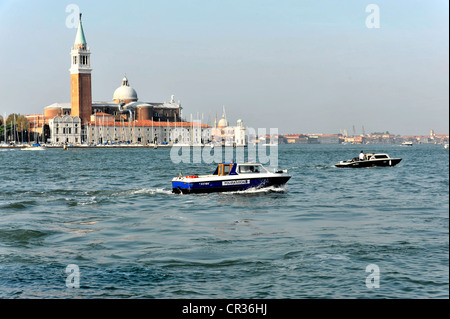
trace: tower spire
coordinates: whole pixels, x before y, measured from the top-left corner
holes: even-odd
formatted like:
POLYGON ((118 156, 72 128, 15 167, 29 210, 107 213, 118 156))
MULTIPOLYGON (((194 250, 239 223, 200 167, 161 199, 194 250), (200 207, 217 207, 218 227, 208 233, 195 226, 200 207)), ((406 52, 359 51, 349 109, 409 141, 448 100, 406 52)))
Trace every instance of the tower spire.
POLYGON ((79 22, 76 36, 74 44, 74 49, 82 50, 86 50, 87 43, 86 40, 84 33, 81 19, 82 15, 82 13, 80 13, 79 20, 79 22))
POLYGON ((223 111, 222 118, 225 119, 226 119, 226 116, 225 107, 223 104, 223 111))

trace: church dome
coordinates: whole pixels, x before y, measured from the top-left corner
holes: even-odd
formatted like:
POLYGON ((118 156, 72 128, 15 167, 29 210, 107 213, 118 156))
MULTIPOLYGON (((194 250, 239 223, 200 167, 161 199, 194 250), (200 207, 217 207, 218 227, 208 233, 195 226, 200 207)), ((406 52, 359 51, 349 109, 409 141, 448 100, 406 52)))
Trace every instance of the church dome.
POLYGON ((122 85, 120 87, 116 89, 113 95, 113 101, 117 103, 128 103, 137 101, 138 99, 136 91, 131 87, 129 85, 128 80, 125 76, 122 81, 122 85))
POLYGON ((220 121, 219 119, 218 126, 219 128, 223 128, 228 127, 228 123, 226 119, 223 117, 220 121))
POLYGON ((223 107, 223 112, 222 117, 219 121, 218 124, 218 128, 224 128, 228 127, 228 121, 226 120, 225 107, 224 105, 223 107))

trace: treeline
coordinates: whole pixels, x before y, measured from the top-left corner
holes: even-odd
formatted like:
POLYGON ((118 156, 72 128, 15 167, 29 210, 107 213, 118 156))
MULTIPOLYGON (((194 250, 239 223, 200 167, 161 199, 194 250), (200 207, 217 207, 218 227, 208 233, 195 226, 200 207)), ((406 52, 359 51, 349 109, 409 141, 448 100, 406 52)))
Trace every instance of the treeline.
POLYGON ((30 127, 30 123, 25 116, 17 113, 11 113, 6 119, 0 115, 0 141, 3 143, 24 143, 37 140, 41 137, 37 134, 31 132, 30 127))

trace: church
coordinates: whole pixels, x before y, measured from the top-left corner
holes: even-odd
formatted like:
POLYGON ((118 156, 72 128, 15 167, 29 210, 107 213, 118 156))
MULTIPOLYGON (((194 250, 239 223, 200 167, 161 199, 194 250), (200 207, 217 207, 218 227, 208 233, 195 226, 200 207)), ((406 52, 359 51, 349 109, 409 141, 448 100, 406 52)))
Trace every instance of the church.
POLYGON ((49 124, 50 134, 50 143, 55 144, 82 144, 89 145, 126 143, 142 145, 155 144, 181 144, 198 145, 208 143, 211 139, 211 127, 196 121, 187 122, 183 120, 182 109, 180 101, 175 101, 173 94, 169 102, 157 103, 139 101, 137 92, 130 85, 129 79, 125 75, 120 86, 113 92, 112 101, 92 101, 90 49, 87 45, 80 14, 80 18, 73 48, 71 50, 71 66, 70 70, 71 84, 71 103, 55 103, 44 108, 44 122, 49 124))
POLYGON ((222 117, 218 122, 216 117, 213 129, 211 129, 212 143, 216 145, 227 146, 247 146, 246 130, 241 119, 237 120, 237 126, 230 126, 226 118, 225 107, 223 107, 223 112, 222 117))

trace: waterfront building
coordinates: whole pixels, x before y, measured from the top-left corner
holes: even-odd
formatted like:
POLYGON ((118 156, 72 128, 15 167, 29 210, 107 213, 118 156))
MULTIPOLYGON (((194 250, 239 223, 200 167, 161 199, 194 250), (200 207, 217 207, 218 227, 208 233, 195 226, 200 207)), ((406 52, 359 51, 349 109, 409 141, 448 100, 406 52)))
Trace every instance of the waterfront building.
POLYGON ((226 118, 225 107, 223 107, 223 112, 222 117, 217 123, 217 115, 215 121, 214 128, 212 128, 211 138, 213 143, 215 144, 227 146, 247 146, 246 135, 246 130, 241 119, 237 120, 236 126, 229 126, 228 120, 226 118))
POLYGON ((319 136, 316 134, 310 134, 312 135, 308 135, 308 144, 318 144, 320 143, 319 136))
POLYGON ((57 144, 69 143, 74 144, 100 144, 121 142, 139 144, 162 144, 167 143, 200 144, 209 142, 211 138, 210 126, 199 123, 189 123, 182 119, 182 109, 180 101, 175 102, 174 95, 172 95, 169 102, 147 102, 139 101, 137 91, 130 86, 128 78, 124 75, 121 85, 113 92, 112 101, 92 101, 90 50, 87 44, 80 13, 80 18, 73 48, 71 50, 71 68, 69 69, 71 77, 71 103, 54 103, 44 108, 42 127, 47 123, 50 130, 50 142, 57 144))
POLYGON ((29 126, 28 129, 31 135, 32 135, 31 138, 32 140, 36 140, 36 136, 42 135, 44 132, 45 123, 45 118, 43 114, 29 114, 24 116, 26 117, 29 126))
POLYGON ((307 144, 308 142, 308 138, 306 135, 302 134, 285 134, 283 137, 283 139, 286 143, 291 144, 307 144))
POLYGON ((352 136, 348 137, 344 137, 344 143, 355 144, 365 144, 365 142, 366 138, 362 136, 352 136))
POLYGON ((52 138, 55 143, 60 144, 79 144, 81 141, 81 127, 82 121, 80 117, 76 116, 65 115, 63 116, 55 116, 53 119, 49 120, 49 124, 52 138))
POLYGON ((340 142, 340 138, 338 134, 320 134, 318 135, 319 143, 322 144, 339 144, 340 142))
POLYGON ((87 143, 96 145, 103 144, 112 145, 121 143, 128 144, 136 144, 145 146, 155 144, 163 144, 198 145, 202 145, 206 143, 210 140, 210 127, 204 124, 192 122, 165 122, 148 120, 124 121, 117 122, 109 119, 103 115, 99 115, 87 125, 87 143))

